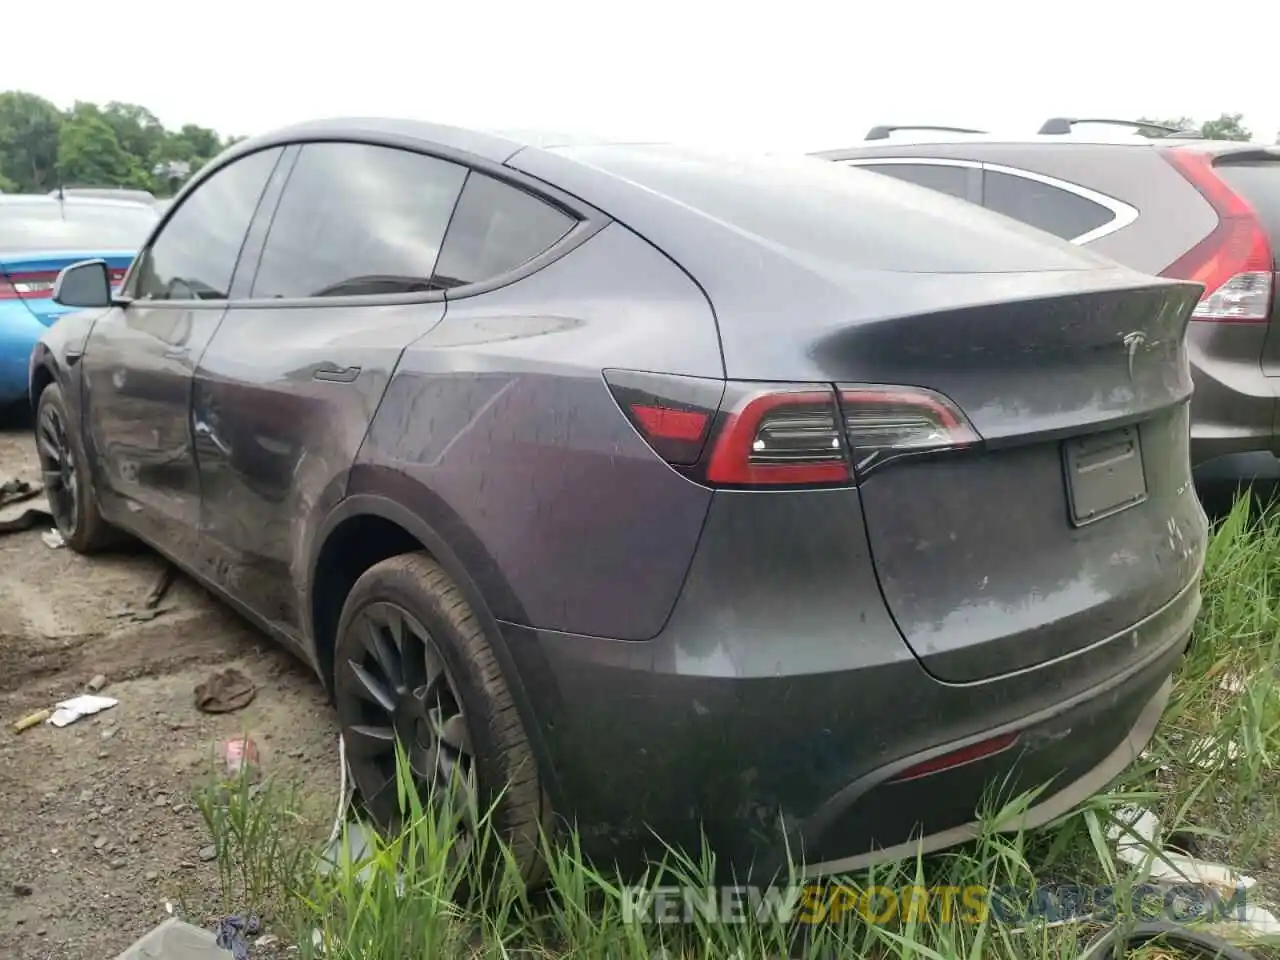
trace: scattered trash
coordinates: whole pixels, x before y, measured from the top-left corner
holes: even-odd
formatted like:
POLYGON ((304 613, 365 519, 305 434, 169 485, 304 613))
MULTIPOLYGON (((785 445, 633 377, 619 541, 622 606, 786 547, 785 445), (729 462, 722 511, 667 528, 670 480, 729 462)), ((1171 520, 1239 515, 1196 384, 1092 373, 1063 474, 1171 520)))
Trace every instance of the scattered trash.
POLYGON ((354 794, 354 787, 349 782, 349 772, 345 749, 345 740, 343 735, 339 732, 338 741, 338 749, 340 773, 339 786, 339 798, 337 810, 327 842, 330 845, 334 844, 340 835, 342 824, 346 818, 349 807, 354 794))
POLYGON ((246 773, 251 779, 256 775, 260 760, 256 745, 252 739, 247 736, 226 741, 223 746, 223 757, 225 770, 229 777, 236 778, 246 773))
POLYGON ((43 492, 41 488, 23 480, 12 479, 0 483, 0 535, 22 532, 51 521, 52 517, 47 510, 31 507, 16 511, 11 508, 36 498, 43 492))
POLYGON ((216 714, 234 712, 250 704, 256 695, 256 686, 247 676, 237 669, 229 668, 221 671, 216 671, 198 684, 194 690, 195 706, 202 712, 216 714))
POLYGON ((40 536, 45 545, 51 549, 59 549, 65 546, 65 540, 57 529, 50 529, 40 536))
POLYGON ((91 693, 97 693, 103 689, 107 683, 107 678, 102 674, 97 674, 86 684, 86 689, 91 693))
MULTIPOLYGON (((213 933, 185 922, 174 916, 169 917, 117 956, 115 960, 195 960, 227 960, 228 954, 217 942, 213 933)), ((166 909, 171 908, 172 904, 166 904, 166 909)))
POLYGON ((116 619, 129 619, 139 622, 150 621, 175 608, 172 604, 162 606, 161 602, 167 594, 175 579, 177 571, 172 564, 166 563, 152 587, 140 605, 127 605, 108 615, 116 619))
POLYGON ((1192 761, 1198 766, 1204 769, 1215 769, 1229 762, 1233 762, 1239 759, 1241 755, 1241 750, 1238 744, 1233 741, 1221 742, 1212 738, 1207 737, 1198 741, 1191 747, 1190 754, 1192 761))
POLYGON ((257 917, 252 915, 245 917, 237 915, 218 920, 215 927, 215 942, 218 947, 231 952, 233 960, 247 960, 249 946, 246 938, 256 935, 261 927, 257 917))
POLYGON ((115 698, 85 694, 57 703, 56 708, 46 722, 58 728, 64 727, 86 716, 94 715, 119 704, 115 698))
POLYGON ((49 719, 53 713, 52 709, 48 708, 44 708, 23 717, 14 723, 13 727, 15 734, 21 733, 42 723, 49 719))
POLYGON ((143 602, 144 609, 155 610, 168 592, 174 581, 176 573, 176 569, 172 564, 166 563, 156 581, 143 602))
MULTIPOLYGON (((1117 858, 1131 865, 1147 871, 1149 882, 1184 887, 1188 884, 1210 887, 1226 892, 1252 889, 1258 881, 1228 865, 1205 860, 1163 847, 1157 840, 1161 824, 1155 813, 1143 807, 1126 807, 1116 812, 1116 821, 1108 829, 1108 836, 1116 845, 1117 858)), ((1236 930, 1245 929, 1252 934, 1269 935, 1280 933, 1280 921, 1268 911, 1255 905, 1248 905, 1244 918, 1221 925, 1225 929, 1236 930)))
POLYGON ((0 506, 3 506, 32 499, 40 494, 41 490, 29 482, 21 479, 14 478, 0 483, 0 506))

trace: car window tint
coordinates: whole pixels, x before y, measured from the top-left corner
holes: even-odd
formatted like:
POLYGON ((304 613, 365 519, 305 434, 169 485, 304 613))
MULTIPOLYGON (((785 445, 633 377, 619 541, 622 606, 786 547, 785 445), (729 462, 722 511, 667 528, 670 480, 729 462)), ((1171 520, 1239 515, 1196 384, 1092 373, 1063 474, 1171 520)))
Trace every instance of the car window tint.
POLYGON ((268 233, 252 292, 253 298, 301 298, 422 292, 433 289, 431 280, 443 236, 467 174, 464 166, 408 151, 355 143, 317 143, 304 146, 288 181, 268 233))
POLYGON ((445 289, 493 278, 516 268, 547 250, 571 230, 576 221, 567 214, 525 191, 485 175, 473 172, 468 178, 448 229, 435 272, 436 285, 445 289))
POLYGON ((1072 240, 1110 222, 1116 216, 1111 210, 1093 201, 1053 186, 1023 177, 987 170, 983 180, 983 203, 987 208, 1068 240, 1072 240))
POLYGON ((142 258, 133 292, 136 298, 155 300, 226 299, 245 235, 262 193, 279 157, 280 148, 248 154, 213 174, 184 199, 142 258))
POLYGON ((968 199, 968 190, 969 168, 948 165, 926 164, 865 164, 854 167, 894 177, 951 195, 961 199, 968 199))

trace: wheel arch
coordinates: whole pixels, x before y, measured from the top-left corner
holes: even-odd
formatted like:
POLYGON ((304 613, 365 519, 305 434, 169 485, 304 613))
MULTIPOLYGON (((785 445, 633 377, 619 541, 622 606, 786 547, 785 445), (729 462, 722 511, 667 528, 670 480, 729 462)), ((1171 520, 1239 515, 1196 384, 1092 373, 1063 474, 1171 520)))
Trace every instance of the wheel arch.
POLYGON ((462 592, 471 610, 483 628, 520 715, 546 785, 555 793, 556 777, 519 670, 513 660, 498 621, 481 588, 450 542, 416 511, 382 493, 354 493, 339 502, 320 525, 309 562, 304 614, 311 652, 327 694, 333 695, 333 659, 337 622, 343 602, 358 575, 379 561, 402 553, 423 551, 439 564, 462 592), (327 578, 335 563, 352 543, 350 537, 363 535, 391 536, 365 555, 356 549, 355 559, 337 585, 327 578), (333 587, 345 587, 339 596, 333 587), (373 562, 360 562, 367 557, 373 562))

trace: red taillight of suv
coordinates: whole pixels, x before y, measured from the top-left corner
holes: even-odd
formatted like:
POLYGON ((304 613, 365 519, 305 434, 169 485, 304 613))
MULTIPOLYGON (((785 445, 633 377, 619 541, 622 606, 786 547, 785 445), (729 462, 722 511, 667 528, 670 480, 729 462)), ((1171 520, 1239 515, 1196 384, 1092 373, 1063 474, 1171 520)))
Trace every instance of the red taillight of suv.
POLYGON ((617 402, 634 427, 658 455, 691 478, 715 487, 758 488, 847 486, 861 480, 884 463, 906 456, 967 448, 982 440, 963 414, 948 398, 924 388, 876 385, 770 384, 714 381, 610 370, 604 376, 617 402))
POLYGON ((1196 188, 1217 213, 1219 221, 1214 230, 1198 244, 1163 271, 1161 275, 1203 283, 1206 289, 1192 316, 1193 321, 1240 323, 1266 323, 1273 305, 1275 265, 1269 237, 1253 207, 1215 173, 1213 155, 1192 150, 1176 148, 1162 151, 1162 155, 1196 188))

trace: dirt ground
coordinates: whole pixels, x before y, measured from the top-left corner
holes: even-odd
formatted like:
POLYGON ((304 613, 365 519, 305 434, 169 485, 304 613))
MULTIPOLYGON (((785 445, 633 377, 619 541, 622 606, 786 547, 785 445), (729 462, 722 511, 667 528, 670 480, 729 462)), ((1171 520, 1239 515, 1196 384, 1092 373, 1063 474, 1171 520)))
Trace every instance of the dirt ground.
MULTIPOLYGON (((141 603, 163 568, 159 559, 146 551, 88 559, 44 545, 39 529, 0 537, 0 870, 0 956, 10 960, 109 960, 166 916, 166 902, 199 924, 221 909, 216 864, 202 859, 211 840, 191 795, 210 776, 219 742, 249 730, 259 746, 264 770, 303 780, 306 792, 337 800, 336 726, 318 682, 306 668, 182 576, 165 597, 168 610, 147 623, 119 618, 120 608, 141 603), (118 706, 60 729, 44 724, 15 735, 13 721, 78 693, 99 673, 108 679, 102 693, 120 700, 118 706), (209 716, 196 710, 192 691, 213 669, 236 665, 259 686, 255 701, 236 713, 209 716)), ((0 429, 0 481, 17 476, 36 480, 32 440, 26 428, 0 429)))

